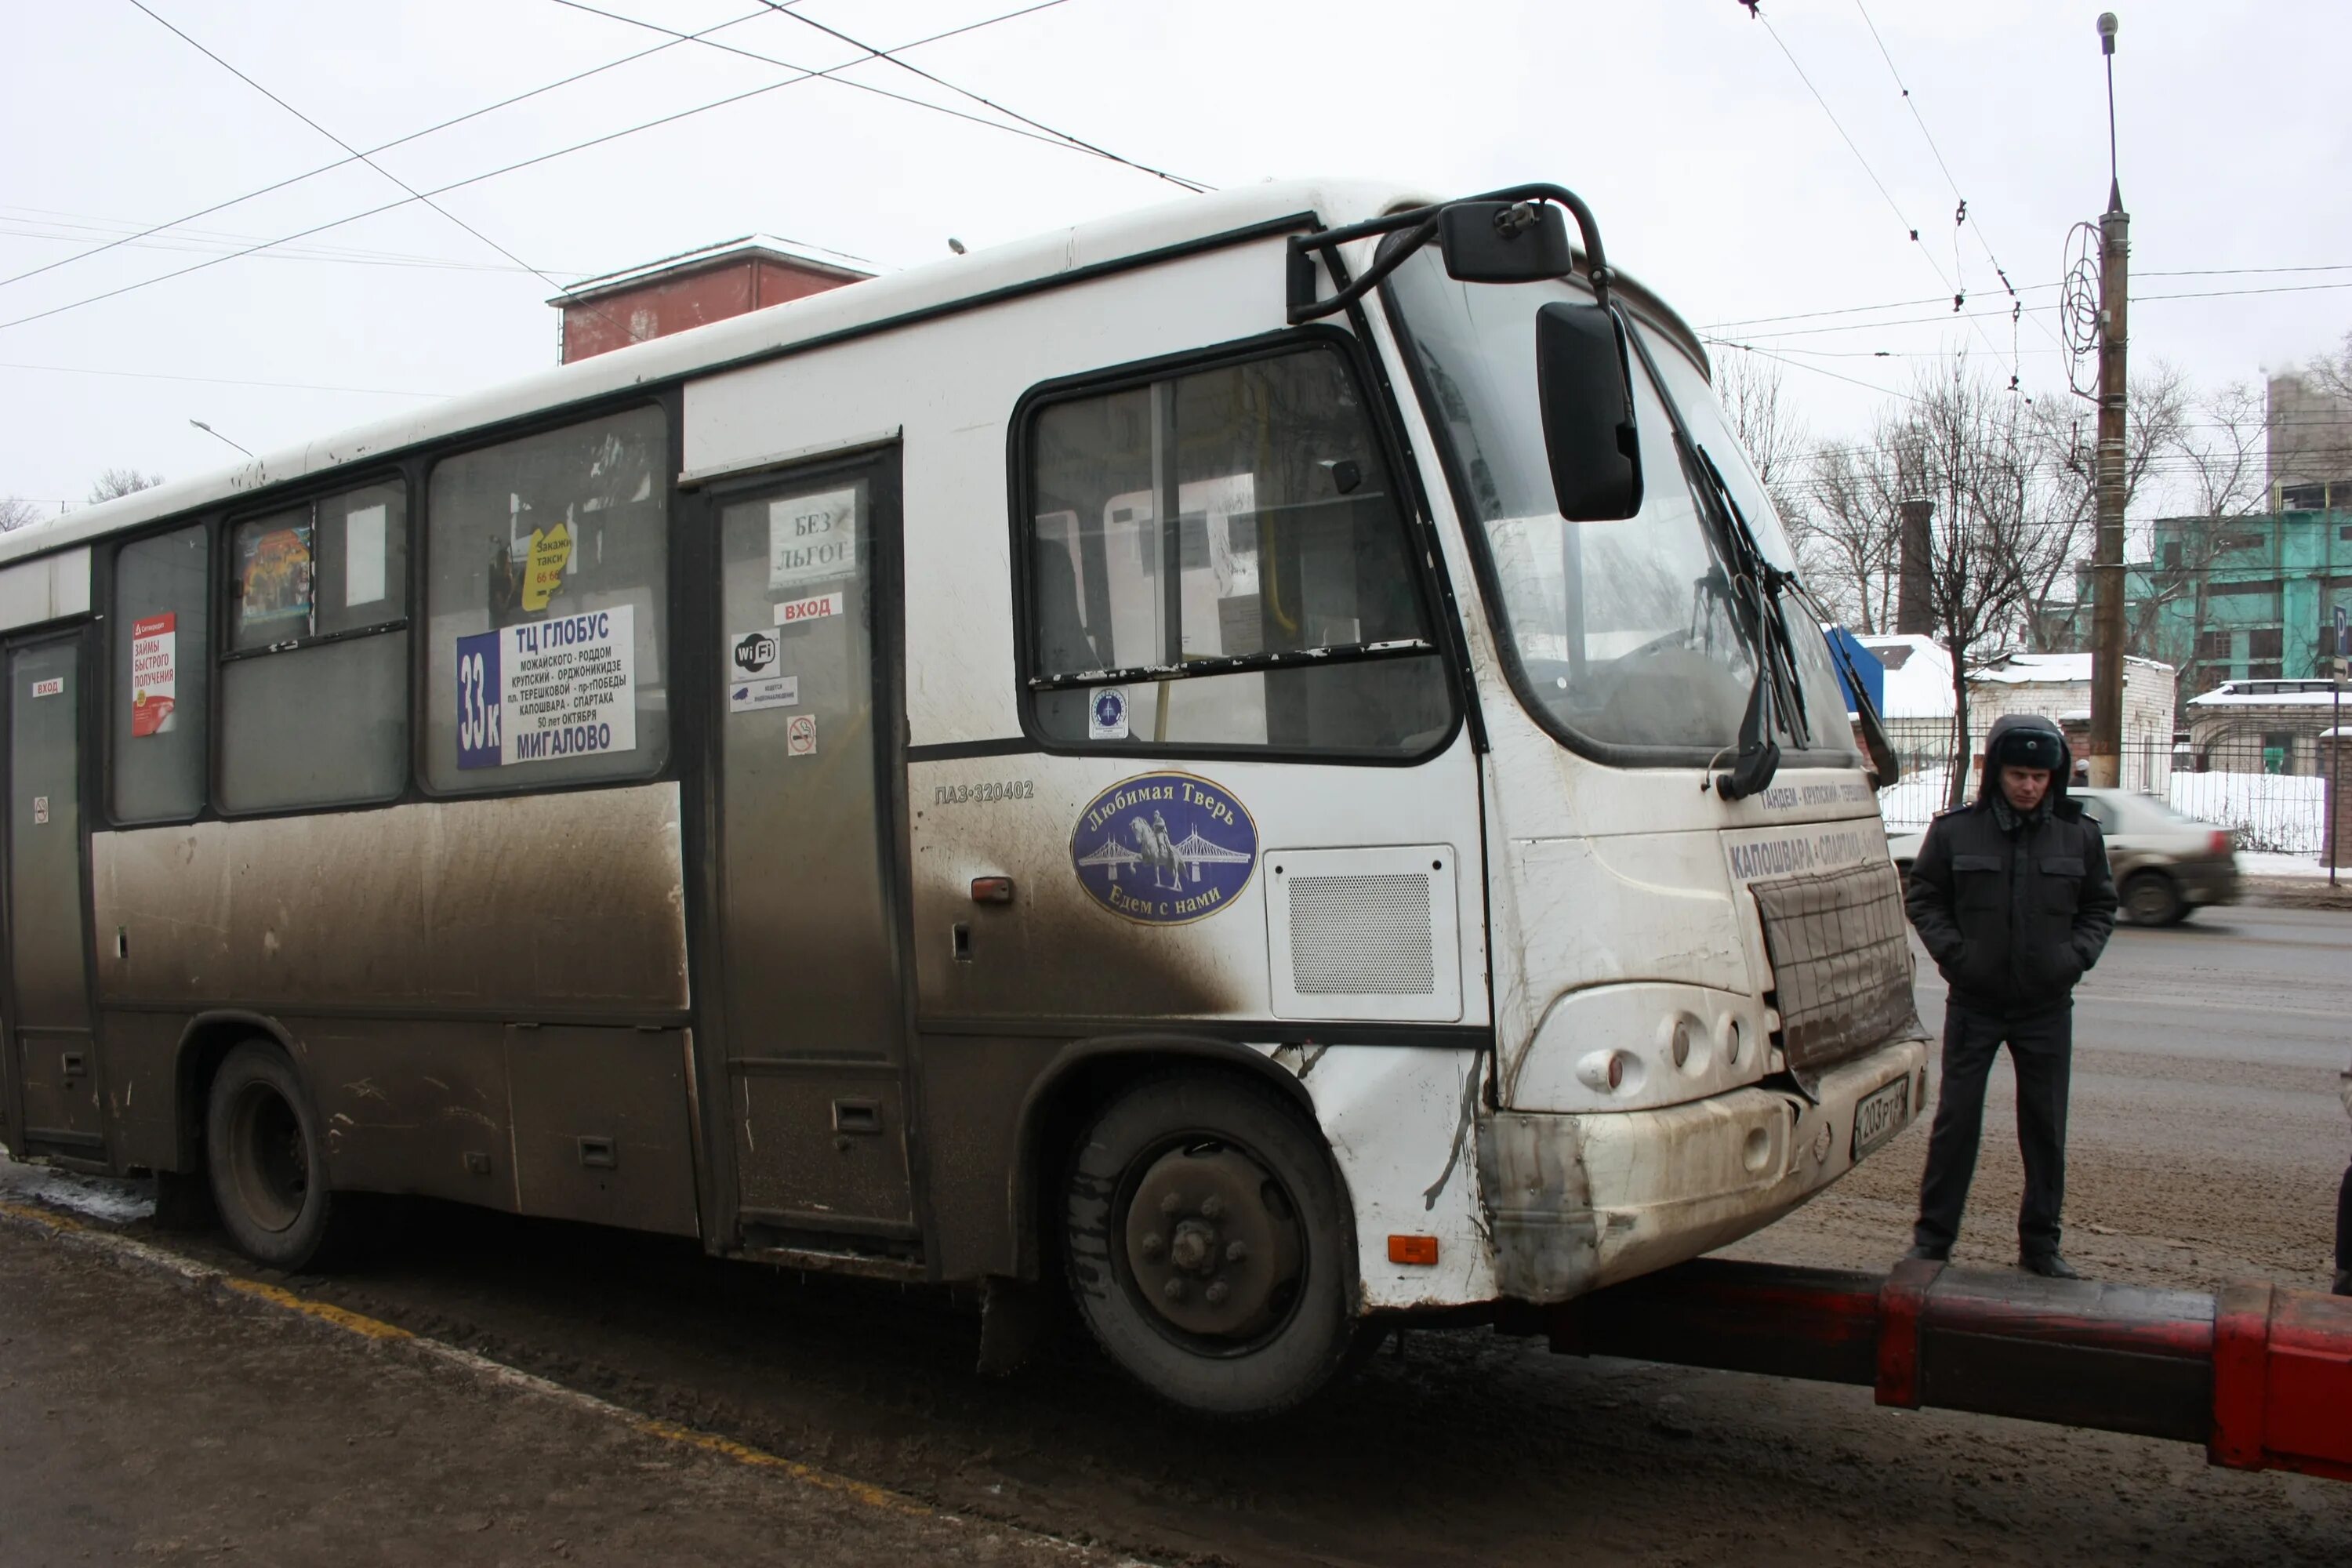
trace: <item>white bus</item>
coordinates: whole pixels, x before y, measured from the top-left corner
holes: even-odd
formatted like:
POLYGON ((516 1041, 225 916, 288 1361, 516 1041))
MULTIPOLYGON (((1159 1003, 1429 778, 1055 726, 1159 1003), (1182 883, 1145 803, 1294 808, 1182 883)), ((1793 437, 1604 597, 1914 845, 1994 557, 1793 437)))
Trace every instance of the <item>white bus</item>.
POLYGON ((1269 184, 1166 205, 814 295, 68 516, 0 539, 8 744, 2 1140, 20 1155, 209 1193, 235 1242, 265 1264, 309 1266, 349 1226, 348 1193, 400 1193, 697 1237, 713 1254, 977 1288, 1011 1321, 1064 1287, 1112 1360, 1160 1395, 1199 1411, 1245 1415, 1303 1400, 1399 1313, 1561 1300, 1728 1243, 1819 1192, 1915 1115, 1927 1084, 1898 893, 1868 772, 1773 512, 1712 395, 1701 346, 1666 306, 1607 268, 1589 213, 1553 186, 1440 205, 1371 185, 1269 184))

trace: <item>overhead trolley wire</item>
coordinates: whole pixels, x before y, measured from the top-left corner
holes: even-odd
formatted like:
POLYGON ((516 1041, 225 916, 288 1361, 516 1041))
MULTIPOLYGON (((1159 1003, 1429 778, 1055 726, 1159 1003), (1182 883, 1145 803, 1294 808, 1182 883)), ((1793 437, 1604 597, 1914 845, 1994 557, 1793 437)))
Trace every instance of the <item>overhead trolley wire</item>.
MULTIPOLYGON (((562 292, 565 286, 474 225, 424 193, 215 51, 152 9, 144 0, 129 0, 132 5, 234 76, 443 217, 535 277, 551 289, 562 292)), ((587 307, 633 342, 636 338, 635 331, 592 303, 587 307)))
MULTIPOLYGON (((1910 238, 1916 245, 1921 237, 1889 190, 1771 22, 1758 10, 1750 12, 1762 25, 1876 188, 1910 238)), ((1923 245, 1918 253, 1942 283, 1954 304, 1954 314, 1964 314, 1965 290, 1956 288, 1923 245)), ((1971 319, 1970 327, 1998 358, 2000 352, 1980 325, 1971 319)))
MULTIPOLYGON (((772 15, 764 6, 695 34, 673 37, 669 40, 437 122, 366 149, 369 154, 380 153, 661 52, 688 41, 772 15)), ((359 159, 348 156, 267 184, 170 220, 146 227, 1 279, 2 288, 143 239, 343 167, 359 159)))
MULTIPOLYGON (((645 121, 434 187, 423 195, 436 196, 823 77, 852 87, 1055 145, 1048 137, 864 84, 839 79, 832 74, 861 61, 850 61, 765 84, 645 121)), ((184 267, 1 322, 0 331, 43 320, 179 278, 257 252, 285 245, 410 205, 418 198, 404 197, 184 267)), ((1033 5, 898 47, 903 51, 1010 19, 1044 7, 1033 5)), ((814 250, 826 248, 781 236, 814 250)))
MULTIPOLYGON (((827 77, 833 82, 1104 160, 1144 173, 1197 194, 1214 188, 1139 162, 1051 127, 950 82, 898 58, 898 52, 873 47, 787 8, 794 0, 760 0, 762 5, 866 52, 864 57, 815 71, 768 54, 679 32, 664 25, 607 10, 582 0, 551 0, 555 4, 603 18, 668 35, 674 42, 698 42, 712 49, 760 62, 827 77), (926 100, 906 96, 837 74, 877 58, 890 63, 1021 123, 1010 125, 926 100)), ((898 51, 929 44, 982 26, 1065 4, 1068 0, 1042 0, 1024 9, 896 47, 898 51)))
POLYGON ((838 40, 866 51, 870 58, 886 61, 950 91, 1058 138, 1075 147, 1102 158, 1138 170, 1197 194, 1213 189, 1204 184, 1129 159, 1101 146, 1056 129, 959 86, 897 57, 894 53, 870 46, 838 29, 796 11, 788 11, 783 0, 762 0, 763 4, 838 40))

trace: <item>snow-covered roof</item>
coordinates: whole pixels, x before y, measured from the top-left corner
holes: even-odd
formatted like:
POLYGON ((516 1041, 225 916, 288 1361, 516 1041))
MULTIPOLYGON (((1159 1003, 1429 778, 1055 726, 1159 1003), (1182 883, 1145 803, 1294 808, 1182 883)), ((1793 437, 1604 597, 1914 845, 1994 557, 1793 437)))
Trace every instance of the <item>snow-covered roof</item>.
MULTIPOLYGON (((2014 653, 1972 670, 1970 682, 1985 681, 2004 684, 2057 684, 2091 681, 2093 656, 2086 652, 2074 653, 2014 653)), ((2126 678, 2139 670, 2169 681, 2175 675, 2174 668, 2167 663, 2126 655, 2126 678)))
POLYGON ((1950 660, 1948 651, 1932 638, 1915 633, 1860 637, 1857 640, 1885 666, 1884 718, 1892 719, 1950 719, 1954 710, 1950 660))
MULTIPOLYGON (((2326 681, 2275 680, 2227 682, 2211 691, 2189 700, 2188 707, 2210 709, 2231 708, 2290 708, 2331 706, 2338 700, 2326 681)), ((2352 699, 2352 689, 2347 689, 2344 696, 2352 699)))

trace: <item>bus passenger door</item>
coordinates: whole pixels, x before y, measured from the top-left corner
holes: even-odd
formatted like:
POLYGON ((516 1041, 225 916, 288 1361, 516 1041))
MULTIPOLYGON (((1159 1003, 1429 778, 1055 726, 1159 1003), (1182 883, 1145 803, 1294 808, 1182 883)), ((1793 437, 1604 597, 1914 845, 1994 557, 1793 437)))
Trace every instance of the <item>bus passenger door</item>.
POLYGON ((5 1051, 9 1140, 17 1151, 101 1163, 106 1157, 105 1131, 89 993, 85 940, 86 865, 80 818, 79 718, 83 700, 82 651, 77 639, 52 639, 9 648, 6 859, 7 1010, 5 1051))
POLYGON ((896 451, 760 485, 718 500, 722 688, 715 712, 719 989, 738 1202, 748 1245, 910 1261, 919 1252, 908 1173, 904 1078, 907 1030, 898 789, 904 770, 895 662, 876 655, 891 645, 897 591, 898 458, 896 451))

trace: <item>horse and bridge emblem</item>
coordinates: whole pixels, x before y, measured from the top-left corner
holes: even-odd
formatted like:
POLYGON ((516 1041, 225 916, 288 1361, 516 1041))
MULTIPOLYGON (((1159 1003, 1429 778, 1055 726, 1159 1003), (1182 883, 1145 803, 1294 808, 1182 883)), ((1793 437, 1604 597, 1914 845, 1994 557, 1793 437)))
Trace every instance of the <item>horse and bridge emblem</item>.
POLYGON ((1072 836, 1071 858, 1081 883, 1099 905, 1123 918, 1151 924, 1184 924, 1218 912, 1238 900, 1255 872, 1258 845, 1255 821, 1234 795, 1221 785, 1190 773, 1160 773, 1129 778, 1101 792, 1083 811, 1072 836))

